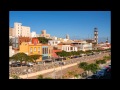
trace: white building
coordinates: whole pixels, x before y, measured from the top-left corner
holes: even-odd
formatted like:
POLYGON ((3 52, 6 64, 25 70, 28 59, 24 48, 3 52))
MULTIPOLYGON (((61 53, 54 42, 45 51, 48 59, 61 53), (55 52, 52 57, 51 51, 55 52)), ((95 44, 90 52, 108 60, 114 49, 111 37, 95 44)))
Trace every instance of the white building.
POLYGON ((48 45, 55 46, 59 44, 61 42, 58 40, 49 40, 48 43, 48 45))
POLYGON ((18 37, 19 36, 26 37, 30 37, 30 27, 24 26, 22 26, 22 23, 19 23, 15 22, 14 25, 13 32, 13 36, 18 37))
POLYGON ((86 41, 83 41, 79 42, 75 42, 71 44, 75 45, 78 49, 79 50, 85 51, 88 50, 92 50, 92 43, 87 43, 86 41))
POLYGON ((65 52, 77 51, 78 51, 77 48, 77 47, 69 45, 62 45, 62 50, 67 51, 65 52))
POLYGON ((9 46, 9 57, 13 56, 15 53, 13 49, 12 51, 12 46, 9 46))
POLYGON ((36 35, 37 37, 36 32, 31 32, 31 37, 36 37, 36 35))

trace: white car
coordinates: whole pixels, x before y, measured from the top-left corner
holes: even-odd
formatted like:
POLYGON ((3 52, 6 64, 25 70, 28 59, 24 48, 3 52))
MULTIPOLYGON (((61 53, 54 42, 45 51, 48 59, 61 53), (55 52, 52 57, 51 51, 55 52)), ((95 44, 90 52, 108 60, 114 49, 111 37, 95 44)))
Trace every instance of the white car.
POLYGON ((29 67, 33 67, 33 64, 32 63, 28 63, 27 66, 29 67))

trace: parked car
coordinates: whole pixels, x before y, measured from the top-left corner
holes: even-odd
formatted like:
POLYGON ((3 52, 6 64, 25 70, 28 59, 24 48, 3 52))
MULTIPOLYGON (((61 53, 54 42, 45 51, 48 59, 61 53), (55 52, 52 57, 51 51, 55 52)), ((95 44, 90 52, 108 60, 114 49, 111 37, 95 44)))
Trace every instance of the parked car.
POLYGON ((99 76, 98 76, 94 74, 94 75, 88 77, 85 79, 99 79, 99 76))
POLYGON ((105 76, 106 71, 107 73, 107 68, 104 68, 102 69, 96 73, 96 75, 102 77, 100 76, 105 76))
POLYGON ((32 63, 28 63, 27 66, 29 67, 33 67, 33 64, 32 63))
POLYGON ((20 67, 22 65, 18 62, 14 63, 11 63, 10 66, 13 67, 20 67))

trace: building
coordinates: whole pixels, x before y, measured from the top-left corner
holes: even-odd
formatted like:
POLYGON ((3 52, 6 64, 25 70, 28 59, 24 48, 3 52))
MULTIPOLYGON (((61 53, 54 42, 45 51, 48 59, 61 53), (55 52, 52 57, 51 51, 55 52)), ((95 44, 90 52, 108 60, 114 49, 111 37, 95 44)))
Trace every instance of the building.
POLYGON ((57 52, 61 52, 63 50, 54 50, 53 48, 52 53, 52 58, 55 58, 53 59, 58 58, 60 57, 55 53, 57 52))
POLYGON ((46 30, 42 30, 40 36, 41 37, 50 38, 50 34, 48 34, 47 35, 46 30))
POLYGON ((18 42, 19 46, 22 42, 30 42, 31 40, 31 38, 29 37, 20 37, 22 36, 18 37, 18 42))
POLYGON ((86 41, 83 41, 79 42, 75 42, 71 44, 77 47, 77 50, 87 51, 88 50, 92 50, 92 43, 87 43, 86 41))
POLYGON ((31 37, 34 38, 32 37, 37 37, 36 32, 31 32, 31 37))
POLYGON ((77 51, 77 47, 76 47, 73 45, 62 45, 62 50, 67 51, 65 52, 77 51))
POLYGON ((100 43, 97 45, 97 49, 102 50, 106 49, 110 49, 111 48, 111 44, 109 43, 100 43))
POLYGON ((12 50, 12 46, 9 46, 9 57, 12 57, 15 53, 13 49, 12 50))
POLYGON ((13 28, 10 28, 9 26, 9 36, 13 36, 13 28))
MULTIPOLYGON (((32 42, 23 42, 21 43, 19 52, 23 52, 27 54, 28 55, 37 55, 35 54, 39 55, 42 55, 42 44, 40 44, 38 39, 36 38, 32 38, 32 42)), ((42 56, 39 56, 41 57, 37 60, 35 61, 39 62, 42 61, 42 56)))
POLYGON ((61 42, 58 40, 49 40, 48 43, 48 45, 55 46, 59 44, 61 42))
POLYGON ((30 27, 24 26, 22 26, 22 23, 19 23, 15 22, 14 25, 13 32, 13 36, 16 37, 22 36, 23 37, 30 37, 30 27))
POLYGON ((94 40, 97 45, 98 43, 98 32, 97 28, 94 28, 94 40))
POLYGON ((17 37, 13 37, 12 39, 11 37, 12 48, 15 49, 19 49, 19 38, 17 37))
POLYGON ((45 60, 49 58, 49 46, 46 44, 42 44, 42 60, 45 60))

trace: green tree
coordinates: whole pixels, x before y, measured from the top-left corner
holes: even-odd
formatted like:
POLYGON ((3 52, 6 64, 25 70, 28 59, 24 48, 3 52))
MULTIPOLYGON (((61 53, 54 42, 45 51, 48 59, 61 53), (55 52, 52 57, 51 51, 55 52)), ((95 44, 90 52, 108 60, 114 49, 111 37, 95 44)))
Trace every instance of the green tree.
POLYGON ((10 76, 14 79, 23 79, 21 78, 20 77, 16 75, 15 75, 10 76))
POLYGON ((28 59, 28 55, 24 53, 18 53, 14 55, 10 58, 13 59, 16 61, 20 61, 21 64, 24 60, 26 63, 28 59))
POLYGON ((43 78, 46 79, 54 79, 50 77, 45 77, 47 78, 43 78))
POLYGON ((79 63, 78 66, 79 68, 83 68, 83 69, 89 64, 85 62, 81 62, 83 63, 79 63))
POLYGON ((43 75, 38 75, 38 78, 36 79, 43 79, 43 75))
POLYGON ((74 77, 76 77, 78 80, 79 74, 75 74, 74 77))
POLYGON ((43 55, 39 55, 35 54, 37 55, 30 55, 30 56, 33 60, 36 64, 36 60, 40 58, 40 56, 41 56, 43 55))
POLYGON ((92 73, 94 73, 99 69, 100 69, 98 65, 99 64, 95 64, 93 63, 88 65, 89 69, 92 73))
POLYGON ((74 77, 75 72, 74 71, 70 71, 67 73, 71 76, 69 77, 74 77))
POLYGON ((39 42, 45 44, 46 44, 49 42, 47 41, 52 39, 48 39, 44 37, 38 37, 39 42))

